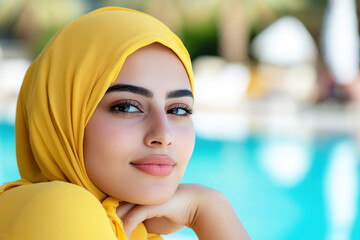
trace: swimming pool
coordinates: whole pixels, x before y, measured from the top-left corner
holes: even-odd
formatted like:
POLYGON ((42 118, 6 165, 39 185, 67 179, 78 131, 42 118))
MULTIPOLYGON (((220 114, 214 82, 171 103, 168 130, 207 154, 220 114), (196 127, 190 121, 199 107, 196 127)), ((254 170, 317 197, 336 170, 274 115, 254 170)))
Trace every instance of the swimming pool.
MULTIPOLYGON (((343 133, 333 133, 289 134, 283 133, 275 133, 248 134, 237 139, 227 140, 220 140, 210 139, 198 136, 196 140, 196 146, 184 177, 183 182, 199 183, 222 191, 230 200, 248 232, 253 240, 310 239, 360 239, 360 202, 359 197, 360 167, 360 161, 354 139, 351 135, 343 133)), ((14 126, 10 124, 0 123, 0 183, 19 179, 16 166, 14 136, 14 126)), ((196 239, 195 234, 190 230, 184 230, 170 236, 165 236, 165 239, 196 239)))

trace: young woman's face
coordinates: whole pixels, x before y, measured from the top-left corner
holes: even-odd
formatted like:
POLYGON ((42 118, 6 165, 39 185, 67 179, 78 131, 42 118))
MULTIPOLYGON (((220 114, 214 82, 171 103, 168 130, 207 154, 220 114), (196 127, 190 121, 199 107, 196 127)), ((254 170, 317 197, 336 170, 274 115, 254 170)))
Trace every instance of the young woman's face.
POLYGON ((159 204, 168 200, 176 190, 191 156, 194 147, 195 137, 192 120, 190 115, 193 101, 188 75, 182 63, 171 50, 159 44, 151 44, 136 51, 127 58, 116 80, 109 88, 97 107, 85 129, 84 142, 84 158, 86 170, 90 179, 97 187, 108 195, 124 201, 139 204, 159 204))

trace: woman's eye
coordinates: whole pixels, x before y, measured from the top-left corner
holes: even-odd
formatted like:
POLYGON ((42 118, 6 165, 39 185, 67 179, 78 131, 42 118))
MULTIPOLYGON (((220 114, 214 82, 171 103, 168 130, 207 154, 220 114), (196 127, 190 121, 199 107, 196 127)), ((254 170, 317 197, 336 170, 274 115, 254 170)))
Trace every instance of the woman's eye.
POLYGON ((167 113, 172 114, 179 116, 187 116, 192 114, 192 110, 190 108, 180 107, 174 107, 176 108, 172 108, 167 111, 167 113))
POLYGON ((138 109, 136 107, 129 105, 124 105, 126 106, 122 106, 118 107, 119 111, 131 113, 136 112, 138 112, 138 109))
POLYGON ((139 107, 134 104, 135 103, 129 103, 125 102, 123 103, 117 103, 111 106, 110 109, 111 112, 117 112, 126 114, 135 113, 140 113, 139 107))

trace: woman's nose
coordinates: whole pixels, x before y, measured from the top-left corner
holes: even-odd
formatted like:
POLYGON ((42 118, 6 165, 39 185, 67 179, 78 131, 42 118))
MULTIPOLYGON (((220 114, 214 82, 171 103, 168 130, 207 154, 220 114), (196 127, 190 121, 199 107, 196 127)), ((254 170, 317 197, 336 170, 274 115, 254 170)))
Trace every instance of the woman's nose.
POLYGON ((146 145, 152 147, 156 147, 163 148, 167 147, 171 145, 173 141, 173 137, 172 133, 167 116, 168 115, 164 112, 158 111, 160 112, 155 112, 150 115, 149 118, 149 123, 147 127, 147 132, 146 132, 144 140, 146 145))

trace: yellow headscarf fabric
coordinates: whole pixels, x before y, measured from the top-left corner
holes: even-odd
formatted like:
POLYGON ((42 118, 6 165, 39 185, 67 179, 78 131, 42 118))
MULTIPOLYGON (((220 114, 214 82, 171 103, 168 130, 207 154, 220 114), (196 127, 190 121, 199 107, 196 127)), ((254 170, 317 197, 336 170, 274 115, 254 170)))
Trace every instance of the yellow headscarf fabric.
MULTIPOLYGON (((40 189, 47 189, 45 182, 56 182, 57 195, 63 192, 67 195, 79 189, 85 189, 100 202, 103 209, 111 223, 111 228, 117 239, 127 239, 115 211, 119 201, 108 196, 99 190, 90 180, 86 173, 83 156, 83 143, 84 129, 92 114, 108 88, 116 78, 126 58, 137 49, 155 42, 160 43, 174 51, 182 62, 188 74, 192 90, 193 90, 193 76, 190 58, 185 47, 177 36, 158 20, 144 13, 124 8, 109 7, 96 10, 78 19, 57 33, 31 65, 26 74, 19 96, 16 117, 16 149, 18 165, 22 180, 6 184, 0 187, 0 205, 17 205, 16 199, 24 192, 33 194, 40 189), (69 182, 83 188, 68 190, 70 184, 61 184, 61 182, 69 182), (31 183, 39 183, 38 190, 28 190, 33 188, 31 183)), ((3 229, 5 218, 0 215, 0 239, 3 229)), ((61 222, 57 230, 62 231, 61 222)), ((35 212, 40 215, 45 213, 35 212)), ((46 206, 47 202, 42 201, 46 206)))

